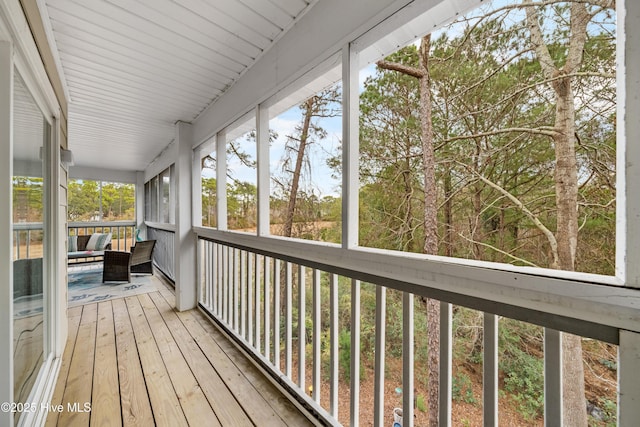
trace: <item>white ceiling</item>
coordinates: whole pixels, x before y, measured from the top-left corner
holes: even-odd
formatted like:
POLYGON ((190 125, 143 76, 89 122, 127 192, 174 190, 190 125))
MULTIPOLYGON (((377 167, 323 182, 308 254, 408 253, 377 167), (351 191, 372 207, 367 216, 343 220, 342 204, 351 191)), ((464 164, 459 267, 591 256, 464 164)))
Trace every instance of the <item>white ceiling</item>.
POLYGON ((69 102, 68 121, 69 148, 73 151, 76 165, 121 170, 143 170, 173 139, 175 121, 191 122, 222 94, 304 14, 315 4, 316 0, 46 0, 40 3, 46 27, 50 22, 49 37, 57 56, 69 102))

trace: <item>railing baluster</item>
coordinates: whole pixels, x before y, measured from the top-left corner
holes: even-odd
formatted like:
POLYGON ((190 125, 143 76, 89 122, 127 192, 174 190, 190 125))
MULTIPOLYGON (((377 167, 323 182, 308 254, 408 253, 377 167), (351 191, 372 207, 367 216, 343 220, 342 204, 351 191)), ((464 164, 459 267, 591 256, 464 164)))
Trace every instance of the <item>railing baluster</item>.
POLYGON ((483 338, 484 342, 483 369, 483 423, 485 427, 494 426, 498 426, 498 318, 495 314, 484 313, 484 333, 483 338))
POLYGON ((264 318, 264 355, 267 360, 271 360, 270 348, 271 344, 270 336, 271 332, 270 327, 270 320, 271 312, 270 308, 271 300, 270 290, 271 286, 270 280, 271 276, 271 271, 270 269, 271 265, 270 258, 264 255, 264 308, 263 312, 264 318))
POLYGON ((313 344, 313 372, 312 395, 313 399, 316 403, 320 403, 321 371, 321 288, 320 271, 316 269, 313 269, 313 330, 312 334, 313 344))
POLYGON ((29 259, 30 257, 31 236, 31 230, 27 230, 26 233, 26 258, 29 259))
POLYGON ((384 385, 385 371, 386 321, 385 323, 386 309, 386 288, 382 286, 376 286, 375 341, 374 398, 374 426, 379 427, 383 426, 384 422, 384 396, 385 390, 384 385))
POLYGON ((306 294, 306 268, 302 265, 298 265, 298 345, 298 384, 304 394, 306 392, 305 387, 306 353, 305 355, 306 339, 306 308, 305 304, 306 294))
POLYGON ((255 266, 254 267, 254 305, 255 313, 254 320, 255 318, 254 331, 254 346, 260 353, 261 345, 261 284, 262 280, 261 273, 261 264, 259 261, 260 257, 257 253, 254 257, 255 266))
POLYGON ((15 259, 21 259, 21 254, 20 231, 16 231, 16 248, 17 258, 15 259))
POLYGON ((414 297, 412 293, 403 292, 403 349, 402 353, 403 361, 403 385, 402 389, 403 397, 403 427, 413 427, 414 423, 414 404, 413 400, 414 396, 414 297))
POLYGON ((240 331, 241 338, 247 339, 247 307, 246 303, 247 299, 247 281, 249 275, 247 269, 249 254, 243 250, 239 255, 240 278, 239 285, 240 290, 239 301, 240 307, 239 311, 240 331))
POLYGON ((208 253, 206 260, 208 269, 207 280, 207 288, 209 295, 209 304, 213 312, 214 311, 217 303, 216 299, 216 295, 214 291, 214 287, 216 274, 215 265, 215 260, 214 256, 216 243, 206 241, 206 245, 208 253))
POLYGON ((224 272, 223 283, 224 299, 223 314, 223 318, 227 325, 230 325, 230 318, 229 314, 230 306, 229 300, 231 292, 232 280, 230 277, 231 267, 230 269, 231 258, 230 254, 231 248, 227 246, 224 246, 224 272))
POLYGON ((452 306, 450 303, 440 302, 440 354, 439 397, 439 425, 443 427, 447 427, 451 426, 452 403, 452 306))
POLYGON ((286 262, 285 267, 286 271, 285 278, 286 276, 285 293, 285 306, 286 304, 285 313, 285 373, 287 377, 292 378, 292 271, 290 262, 286 262))
POLYGON ((280 329, 281 304, 280 301, 280 277, 281 261, 278 259, 274 259, 274 279, 273 284, 274 290, 273 294, 274 306, 273 314, 274 312, 274 329, 273 327, 274 335, 273 343, 274 349, 274 364, 278 370, 282 372, 280 358, 280 344, 281 340, 280 329))
POLYGON ((330 277, 330 414, 336 419, 338 419, 338 401, 339 397, 338 393, 339 381, 339 346, 338 335, 339 331, 338 278, 337 274, 331 274, 330 277))
POLYGON ((350 374, 351 380, 350 384, 351 390, 350 413, 351 426, 359 426, 360 375, 360 290, 361 286, 359 280, 352 279, 351 284, 351 363, 350 374))
POLYGON ((559 420, 562 420, 562 333, 556 330, 544 328, 544 412, 545 426, 556 425, 559 420))
POLYGON ((247 255, 247 264, 246 262, 247 269, 246 280, 247 278, 246 287, 246 308, 248 336, 247 339, 250 344, 254 345, 254 322, 253 309, 254 311, 253 302, 253 292, 254 288, 253 283, 254 275, 253 270, 254 272, 254 260, 255 254, 249 253, 247 255))
POLYGON ((240 262, 240 250, 233 248, 233 285, 231 305, 232 307, 232 312, 233 328, 235 332, 239 332, 239 296, 240 276, 240 272, 241 268, 244 272, 244 269, 240 262))
POLYGON ((217 302, 218 306, 217 308, 218 316, 223 318, 223 309, 224 299, 223 288, 224 266, 224 247, 218 243, 216 248, 217 254, 216 259, 217 267, 216 285, 217 298, 217 302))

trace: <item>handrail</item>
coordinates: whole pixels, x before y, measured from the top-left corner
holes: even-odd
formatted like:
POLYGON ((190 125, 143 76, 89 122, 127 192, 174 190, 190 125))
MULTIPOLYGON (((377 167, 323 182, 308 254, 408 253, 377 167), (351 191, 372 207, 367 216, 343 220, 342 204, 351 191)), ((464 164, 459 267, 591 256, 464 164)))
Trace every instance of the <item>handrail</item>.
POLYGON ((112 249, 119 251, 129 251, 135 240, 135 234, 136 222, 131 220, 126 220, 122 221, 107 221, 85 222, 68 222, 67 232, 68 236, 72 236, 72 230, 75 230, 75 235, 78 235, 79 230, 84 230, 85 235, 90 229, 93 232, 104 232, 107 228, 112 234, 112 249))
MULTIPOLYGON (((498 420, 498 323, 501 316, 545 326, 545 386, 549 393, 545 395, 545 410, 548 415, 561 413, 561 401, 551 390, 561 390, 562 375, 553 375, 559 368, 561 350, 559 329, 618 345, 620 331, 616 324, 625 321, 624 316, 639 316, 633 302, 625 301, 625 295, 639 296, 637 290, 591 284, 588 297, 574 294, 571 299, 566 291, 534 286, 526 293, 524 287, 533 280, 527 275, 516 275, 512 279, 526 282, 524 286, 509 290, 500 274, 495 274, 496 282, 491 288, 478 273, 478 284, 492 290, 501 289, 502 293, 488 293, 481 298, 465 289, 465 271, 459 272, 458 283, 451 283, 452 277, 416 259, 397 252, 378 253, 370 260, 371 251, 356 249, 346 250, 336 245, 208 230, 202 234, 195 228, 198 239, 198 304, 205 311, 261 364, 281 385, 318 416, 334 422, 338 420, 337 406, 338 370, 337 288, 338 276, 351 280, 350 363, 351 421, 357 424, 359 408, 360 332, 360 300, 361 282, 376 286, 375 400, 374 409, 377 421, 383 417, 385 364, 385 305, 387 289, 396 289, 403 294, 403 376, 404 380, 403 411, 412 420, 414 395, 413 391, 413 298, 423 296, 440 301, 440 425, 450 425, 452 379, 452 304, 484 311, 484 415, 487 420, 498 420), (528 305, 536 298, 541 298, 544 289, 552 295, 545 304, 588 302, 594 311, 584 317, 595 315, 595 320, 582 319, 562 305, 543 312, 528 305), (328 407, 321 406, 319 397, 321 348, 328 348, 331 356, 329 373, 330 401, 328 407), (598 313, 615 303, 623 312, 602 317, 598 313), (321 318, 326 318, 329 312, 330 338, 320 332, 321 318), (320 286, 330 286, 329 303, 320 301, 320 286), (305 382, 306 369, 312 369, 312 393, 307 393, 305 382), (312 304, 309 308, 304 290, 311 293, 312 304), (312 347, 311 357, 306 353, 309 340, 312 347), (440 278, 446 279, 444 285, 435 283, 440 278), (596 300, 595 295, 600 295, 604 302, 596 300), (522 292, 519 300, 513 297, 522 292)), ((570 288, 586 285, 555 278, 554 286, 562 283, 570 288)))
MULTIPOLYGON (((589 337, 616 344, 618 340, 618 329, 640 332, 639 290, 593 282, 553 278, 526 273, 508 272, 457 263, 449 264, 442 261, 432 261, 425 255, 362 248, 344 249, 334 244, 289 239, 271 236, 267 237, 202 228, 193 228, 199 238, 215 241, 239 248, 324 270, 373 283, 382 283, 387 287, 410 292, 414 295, 437 299, 504 316, 589 337)), ((588 279, 593 275, 582 275, 588 279)))

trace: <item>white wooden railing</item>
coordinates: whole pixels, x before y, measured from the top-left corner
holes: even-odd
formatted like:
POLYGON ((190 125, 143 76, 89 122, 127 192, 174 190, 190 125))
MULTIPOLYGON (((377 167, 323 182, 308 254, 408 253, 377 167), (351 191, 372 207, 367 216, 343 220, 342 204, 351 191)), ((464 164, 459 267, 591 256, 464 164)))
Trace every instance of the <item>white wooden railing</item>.
POLYGON ((91 221, 87 222, 68 222, 68 235, 89 235, 93 233, 112 233, 112 250, 121 251, 129 251, 135 240, 135 221, 91 221))
MULTIPOLYGON (((640 291, 617 286, 616 278, 524 268, 498 270, 479 263, 363 248, 345 249, 335 245, 220 231, 195 227, 198 238, 199 305, 241 345, 277 380, 320 418, 336 424, 338 418, 338 283, 348 281, 351 294, 350 312, 351 348, 350 371, 350 425, 359 425, 360 356, 360 288, 365 283, 376 285, 374 426, 391 425, 388 413, 384 414, 385 348, 385 305, 387 288, 403 292, 402 362, 404 427, 413 426, 414 402, 414 296, 441 300, 439 415, 440 426, 451 426, 452 352, 452 303, 484 312, 483 351, 483 425, 498 425, 498 321, 505 316, 545 327, 544 350, 545 382, 544 407, 545 425, 559 425, 562 413, 561 330, 620 346, 620 350, 637 345, 640 329, 640 313, 635 302, 640 295, 640 291), (321 348, 329 349, 329 400, 321 405, 321 348), (328 317, 329 336, 321 334, 321 316, 328 317), (320 298, 321 286, 329 286, 329 299, 320 298), (312 347, 310 362, 305 362, 307 339, 312 347), (305 289, 312 292, 311 307, 306 306, 305 289), (307 366, 311 369, 312 384, 305 384, 307 366), (296 320, 307 317, 310 312, 311 325, 296 320)), ((638 369, 638 356, 629 352, 620 356, 618 375, 638 369)), ((618 420, 624 420, 624 407, 632 414, 635 410, 619 389, 618 420)), ((619 387, 637 388, 621 379, 619 387)))
POLYGON ((32 258, 32 256, 42 257, 42 239, 43 223, 39 222, 40 223, 13 223, 13 231, 14 259, 19 259, 32 258), (32 242, 34 242, 38 249, 36 254, 33 253, 32 242))
POLYGON ((175 226, 171 224, 167 224, 151 223, 147 222, 147 239, 152 240, 156 240, 156 243, 153 254, 153 260, 154 264, 166 277, 175 282, 175 267, 174 263, 175 255, 175 226))

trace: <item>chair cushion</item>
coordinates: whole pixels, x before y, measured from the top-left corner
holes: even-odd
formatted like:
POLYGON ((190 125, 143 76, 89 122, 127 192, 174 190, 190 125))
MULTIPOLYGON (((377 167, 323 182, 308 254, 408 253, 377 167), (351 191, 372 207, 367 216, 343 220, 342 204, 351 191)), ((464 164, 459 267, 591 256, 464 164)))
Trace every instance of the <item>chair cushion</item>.
POLYGON ((99 251, 103 251, 110 242, 111 244, 112 237, 112 233, 95 233, 91 235, 91 236, 87 244, 86 249, 87 251, 91 251, 95 250, 99 251))
POLYGON ((77 251, 73 252, 68 252, 67 254, 67 258, 69 259, 82 258, 86 258, 99 257, 104 255, 104 251, 77 251))
POLYGON ((77 252, 78 250, 78 237, 76 236, 69 236, 68 239, 68 252, 77 252))

